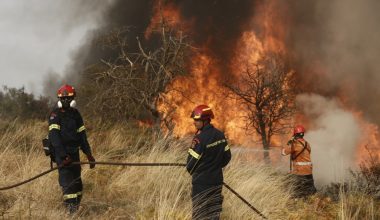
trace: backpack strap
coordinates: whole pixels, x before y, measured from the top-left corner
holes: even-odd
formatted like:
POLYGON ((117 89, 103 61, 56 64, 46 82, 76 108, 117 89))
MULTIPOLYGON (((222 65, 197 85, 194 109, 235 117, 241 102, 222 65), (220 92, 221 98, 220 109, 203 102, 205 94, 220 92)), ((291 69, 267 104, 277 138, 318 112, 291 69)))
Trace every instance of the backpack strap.
POLYGON ((291 160, 295 160, 299 156, 306 150, 309 151, 310 154, 310 149, 308 148, 308 144, 306 140, 304 145, 301 141, 297 140, 303 147, 303 148, 297 155, 293 157, 294 156, 290 157, 293 159, 291 160))

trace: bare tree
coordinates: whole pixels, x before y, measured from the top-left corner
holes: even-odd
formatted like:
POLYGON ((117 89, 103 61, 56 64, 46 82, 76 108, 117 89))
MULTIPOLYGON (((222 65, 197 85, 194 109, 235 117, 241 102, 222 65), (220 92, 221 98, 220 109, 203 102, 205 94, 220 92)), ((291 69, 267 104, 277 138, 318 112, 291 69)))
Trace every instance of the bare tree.
MULTIPOLYGON (((94 95, 88 103, 95 106, 96 111, 125 118, 151 118, 154 125, 159 127, 162 122, 170 128, 170 120, 163 117, 158 108, 158 103, 166 101, 167 88, 174 78, 181 75, 186 75, 185 63, 188 53, 189 46, 181 32, 177 32, 169 31, 163 24, 161 29, 156 36, 154 48, 150 50, 146 49, 141 41, 137 37, 137 52, 131 52, 125 35, 129 32, 126 28, 114 30, 105 37, 101 39, 101 44, 107 47, 118 50, 118 57, 113 60, 101 60, 102 65, 94 67, 88 74, 87 78, 91 78, 94 83, 93 87, 100 92, 87 92, 94 95)), ((87 90, 95 89, 87 86, 87 90)))
POLYGON ((225 85, 231 93, 230 95, 241 103, 246 113, 246 130, 252 129, 260 136, 264 151, 264 157, 265 161, 269 162, 269 148, 271 144, 271 139, 273 135, 282 133, 284 129, 289 127, 288 119, 291 117, 295 110, 294 103, 295 94, 294 85, 294 72, 288 70, 278 57, 273 56, 265 59, 254 65, 247 65, 244 71, 239 75, 240 77, 236 82, 225 85))

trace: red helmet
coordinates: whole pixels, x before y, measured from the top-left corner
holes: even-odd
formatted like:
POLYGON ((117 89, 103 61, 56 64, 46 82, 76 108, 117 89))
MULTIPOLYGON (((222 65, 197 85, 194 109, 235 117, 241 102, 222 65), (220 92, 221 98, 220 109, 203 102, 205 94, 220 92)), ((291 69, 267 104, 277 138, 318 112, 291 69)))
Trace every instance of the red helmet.
POLYGON ((293 135, 295 135, 301 133, 305 133, 305 129, 302 125, 298 125, 294 128, 293 135))
POLYGON ((57 94, 58 98, 63 97, 75 97, 76 94, 75 91, 74 87, 66 84, 62 86, 58 89, 57 94))
POLYGON ((191 118, 193 118, 195 120, 209 120, 214 118, 214 115, 210 107, 206 105, 197 105, 199 106, 195 107, 191 114, 191 118))

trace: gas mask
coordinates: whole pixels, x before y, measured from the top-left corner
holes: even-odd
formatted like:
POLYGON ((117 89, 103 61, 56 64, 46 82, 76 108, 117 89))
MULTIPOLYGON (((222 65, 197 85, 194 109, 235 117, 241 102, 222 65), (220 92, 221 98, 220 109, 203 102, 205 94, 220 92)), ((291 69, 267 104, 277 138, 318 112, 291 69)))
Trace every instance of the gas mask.
POLYGON ((72 107, 73 109, 76 105, 76 102, 73 97, 71 97, 65 96, 67 97, 63 97, 59 98, 59 100, 57 104, 59 108, 61 108, 66 109, 72 107))

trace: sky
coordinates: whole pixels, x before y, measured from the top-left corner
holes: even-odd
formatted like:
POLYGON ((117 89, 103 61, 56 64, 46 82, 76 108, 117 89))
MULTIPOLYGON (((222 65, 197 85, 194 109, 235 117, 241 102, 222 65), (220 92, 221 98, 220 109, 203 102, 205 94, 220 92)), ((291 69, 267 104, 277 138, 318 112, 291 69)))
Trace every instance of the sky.
POLYGON ((0 86, 5 85, 11 87, 19 87, 24 86, 28 92, 32 92, 36 94, 41 94, 43 87, 43 80, 47 73, 54 73, 63 74, 66 67, 70 64, 71 58, 76 48, 83 44, 89 31, 98 27, 101 23, 101 14, 111 2, 110 0, 29 0, 0 0, 0 86))

